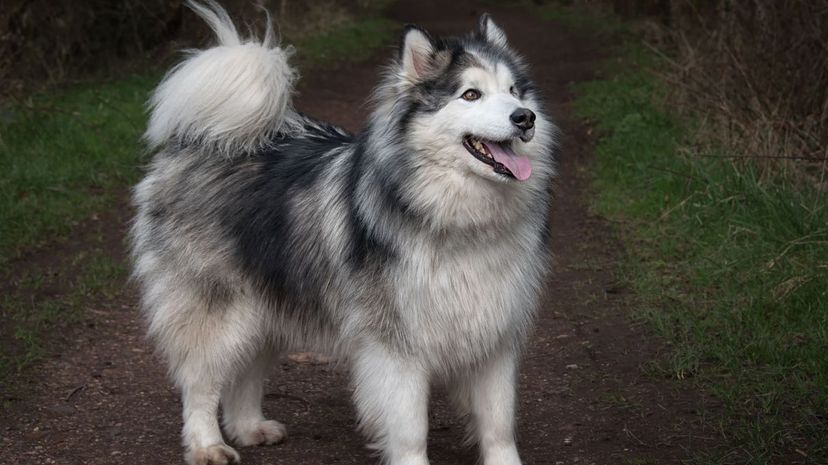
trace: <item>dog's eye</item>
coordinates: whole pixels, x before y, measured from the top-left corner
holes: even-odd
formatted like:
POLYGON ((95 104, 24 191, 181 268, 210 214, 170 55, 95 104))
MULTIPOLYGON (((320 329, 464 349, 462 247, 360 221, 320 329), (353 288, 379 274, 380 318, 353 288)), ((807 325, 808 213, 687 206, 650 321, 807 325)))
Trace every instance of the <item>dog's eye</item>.
POLYGON ((518 94, 517 90, 514 85, 510 87, 509 92, 514 96, 518 96, 518 94))
POLYGON ((473 101, 479 99, 481 96, 481 92, 475 89, 468 89, 463 93, 462 98, 467 101, 473 101))

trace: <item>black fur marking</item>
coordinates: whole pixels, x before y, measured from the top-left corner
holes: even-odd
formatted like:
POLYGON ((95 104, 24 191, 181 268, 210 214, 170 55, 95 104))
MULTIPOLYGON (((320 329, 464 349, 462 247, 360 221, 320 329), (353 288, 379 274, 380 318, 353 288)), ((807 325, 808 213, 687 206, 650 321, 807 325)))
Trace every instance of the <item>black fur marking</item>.
POLYGON ((151 218, 157 222, 162 221, 168 217, 168 210, 163 204, 157 203, 151 206, 148 212, 148 214, 151 218))
POLYGON ((424 80, 416 84, 411 97, 405 104, 405 108, 400 119, 400 123, 397 127, 402 138, 406 134, 410 123, 417 114, 435 113, 445 106, 450 100, 454 98, 460 89, 461 83, 461 75, 464 69, 475 64, 476 60, 464 50, 460 42, 453 40, 441 40, 437 43, 436 53, 450 53, 450 58, 438 75, 424 80))
POLYGON ((400 116, 398 123, 395 127, 397 136, 399 140, 403 140, 405 135, 414 116, 422 112, 421 103, 417 101, 412 100, 405 103, 405 107, 400 116))
MULTIPOLYGON (((364 179, 367 169, 368 161, 365 156, 365 149, 364 140, 357 143, 351 158, 351 164, 349 168, 346 197, 349 214, 353 245, 348 261, 355 270, 361 269, 368 263, 369 259, 376 260, 380 263, 385 263, 397 259, 397 253, 394 249, 393 245, 382 240, 373 230, 359 210, 358 201, 360 182, 372 182, 364 179)), ((376 212, 381 215, 391 213, 387 210, 376 212)))
POLYGON ((201 296, 204 300, 208 308, 220 308, 231 300, 235 291, 222 280, 211 279, 208 275, 192 280, 198 286, 201 296))
POLYGON ((510 69, 515 81, 515 86, 521 99, 528 94, 536 95, 538 90, 529 77, 528 67, 521 58, 507 47, 501 47, 491 43, 485 38, 485 25, 484 21, 489 16, 485 13, 481 18, 481 30, 466 37, 454 39, 463 48, 481 55, 488 61, 495 63, 501 63, 505 65, 510 69))
MULTIPOLYGON (((308 189, 319 188, 319 178, 348 147, 354 141, 351 136, 329 125, 315 124, 301 137, 293 139, 282 137, 274 140, 270 148, 252 156, 245 166, 246 179, 225 196, 230 200, 221 216, 230 236, 236 243, 236 255, 243 268, 259 282, 265 294, 275 299, 299 296, 315 296, 322 285, 318 281, 320 274, 314 267, 329 267, 319 242, 298 235, 312 233, 315 228, 290 201, 308 189), (302 230, 302 226, 310 227, 311 231, 302 230)), ((318 302, 304 302, 316 308, 318 302)))

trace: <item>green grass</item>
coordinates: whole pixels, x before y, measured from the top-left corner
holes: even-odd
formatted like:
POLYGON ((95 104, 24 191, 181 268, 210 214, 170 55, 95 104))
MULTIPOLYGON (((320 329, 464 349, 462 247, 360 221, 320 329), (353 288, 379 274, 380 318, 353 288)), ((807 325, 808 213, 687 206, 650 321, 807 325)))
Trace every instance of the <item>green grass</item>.
POLYGON ((99 249, 90 249, 75 256, 66 266, 78 271, 76 275, 66 270, 62 272, 50 268, 26 270, 14 278, 15 292, 4 294, 0 300, 0 320, 5 324, 1 331, 3 338, 14 341, 0 355, 0 380, 10 379, 11 375, 27 368, 51 351, 44 334, 48 331, 53 331, 57 327, 65 328, 83 319, 85 306, 96 299, 113 299, 120 290, 127 272, 125 264, 111 257, 99 249))
POLYGON ((608 10, 600 9, 598 5, 592 4, 588 7, 580 2, 557 2, 553 1, 536 7, 542 19, 554 21, 578 33, 591 33, 599 31, 605 34, 611 34, 624 30, 626 25, 608 10))
MULTIPOLYGON (((141 167, 147 161, 140 138, 145 126, 145 101, 163 74, 161 69, 106 82, 90 82, 32 96, 22 101, 0 105, 0 279, 10 284, 10 290, 0 297, 0 337, 3 347, 0 357, 0 380, 30 366, 52 350, 44 336, 59 325, 75 323, 92 298, 113 299, 117 294, 126 266, 107 259, 94 249, 97 239, 93 237, 84 238, 90 247, 74 256, 72 267, 81 270, 71 279, 56 279, 50 270, 36 268, 14 259, 50 241, 60 241, 69 236, 79 223, 108 208, 126 208, 119 202, 140 175, 141 167)), ((395 23, 381 18, 366 18, 348 22, 316 36, 305 37, 297 41, 299 67, 317 66, 333 61, 360 61, 369 58, 380 47, 390 42, 396 28, 395 23)))
POLYGON ((483 0, 488 4, 516 6, 532 10, 539 18, 555 22, 577 33, 590 34, 598 33, 609 34, 624 31, 628 26, 611 12, 611 8, 598 2, 588 2, 576 0, 546 0, 539 2, 535 0, 483 0))
POLYGON ((654 362, 658 372, 678 379, 690 379, 725 402, 725 416, 710 421, 719 421, 731 447, 713 451, 697 451, 700 463, 766 464, 785 463, 828 463, 828 205, 824 192, 783 180, 759 180, 750 165, 738 168, 721 159, 703 157, 692 149, 695 134, 692 121, 677 120, 660 105, 665 89, 651 70, 660 66, 658 59, 634 47, 622 53, 623 60, 611 70, 613 78, 578 85, 577 113, 591 122, 601 136, 596 147, 597 161, 594 171, 594 210, 620 224, 627 255, 622 272, 640 298, 637 314, 671 342, 674 350, 668 358, 654 362))
POLYGON ((309 38, 297 44, 298 53, 300 60, 309 60, 313 63, 322 63, 332 61, 363 61, 369 58, 380 48, 392 42, 398 32, 399 24, 384 18, 369 18, 350 24, 346 24, 328 33, 309 38))
POLYGON ((132 77, 102 84, 86 85, 45 95, 36 95, 19 104, 3 110, 3 121, 0 127, 0 254, 0 266, 22 251, 54 238, 66 235, 77 222, 111 203, 114 188, 126 186, 137 177, 141 147, 139 139, 144 125, 144 103, 158 75, 132 77))

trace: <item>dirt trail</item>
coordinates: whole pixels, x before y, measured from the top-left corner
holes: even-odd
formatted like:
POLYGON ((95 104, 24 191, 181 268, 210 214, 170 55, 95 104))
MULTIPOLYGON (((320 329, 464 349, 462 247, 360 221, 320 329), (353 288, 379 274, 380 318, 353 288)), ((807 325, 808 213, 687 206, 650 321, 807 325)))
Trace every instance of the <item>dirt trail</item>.
MULTIPOLYGON (((628 318, 629 294, 614 281, 611 271, 618 244, 604 222, 586 211, 586 174, 591 156, 585 129, 570 116, 568 84, 590 78, 601 56, 600 42, 575 37, 554 23, 540 21, 523 9, 485 6, 528 60, 563 133, 558 184, 552 217, 552 243, 558 262, 521 372, 520 447, 525 464, 676 464, 692 449, 704 447, 705 439, 699 436, 696 411, 701 398, 669 381, 643 377, 641 366, 656 356, 658 347, 642 329, 631 327, 628 318)), ((103 301, 89 309, 89 325, 59 336, 66 348, 61 355, 43 362, 25 382, 24 394, 7 400, 6 416, 0 420, 0 463, 19 464, 181 464, 179 398, 145 340, 134 293, 127 291, 115 301, 103 301)), ((266 413, 288 424, 291 439, 281 446, 240 449, 245 464, 291 464, 376 463, 356 431, 346 372, 329 364, 296 363, 287 359, 275 368, 267 386, 266 413)), ((357 130, 368 112, 363 102, 376 80, 384 55, 370 62, 305 73, 297 106, 308 113, 357 130)), ((397 6, 391 14, 400 21, 420 24, 435 34, 457 33, 471 28, 482 9, 467 2, 407 1, 397 6)), ((429 452, 433 464, 474 464, 477 452, 460 446, 463 430, 437 391, 433 404, 429 452)), ((111 228, 103 228, 109 244, 120 244, 128 215, 121 214, 111 228)))

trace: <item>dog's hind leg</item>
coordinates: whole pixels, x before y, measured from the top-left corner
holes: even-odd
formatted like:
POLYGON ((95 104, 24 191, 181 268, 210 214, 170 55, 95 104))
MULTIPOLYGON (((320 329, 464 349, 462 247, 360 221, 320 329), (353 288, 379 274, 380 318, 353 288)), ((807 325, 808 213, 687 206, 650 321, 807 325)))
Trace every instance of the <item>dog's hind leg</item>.
POLYGON ((226 434, 238 445, 245 446, 280 443, 286 436, 287 432, 285 426, 277 421, 265 419, 262 410, 262 403, 264 379, 273 359, 271 351, 262 351, 236 379, 233 383, 227 386, 222 396, 223 422, 226 434))
POLYGON ((183 442, 186 449, 186 461, 191 465, 222 465, 230 463, 238 463, 240 459, 239 454, 233 449, 224 443, 219 427, 217 417, 222 375, 214 377, 216 372, 210 373, 211 370, 205 370, 201 376, 194 376, 180 383, 182 391, 184 426, 182 433, 183 442))
POLYGON ((428 465, 426 453, 428 426, 428 410, 429 380, 421 367, 386 350, 378 344, 368 344, 354 356, 353 371, 355 390, 355 402, 360 418, 360 426, 374 442, 372 446, 381 449, 385 465, 428 465))
POLYGON ((224 442, 218 422, 218 409, 221 395, 227 385, 251 362, 262 345, 262 328, 260 312, 250 306, 235 302, 207 308, 193 304, 198 301, 184 290, 179 289, 177 293, 169 296, 164 303, 155 308, 150 323, 150 332, 158 342, 163 353, 167 356, 175 380, 182 393, 184 427, 182 431, 182 438, 186 451, 185 460, 191 465, 221 465, 239 462, 239 454, 224 442))

